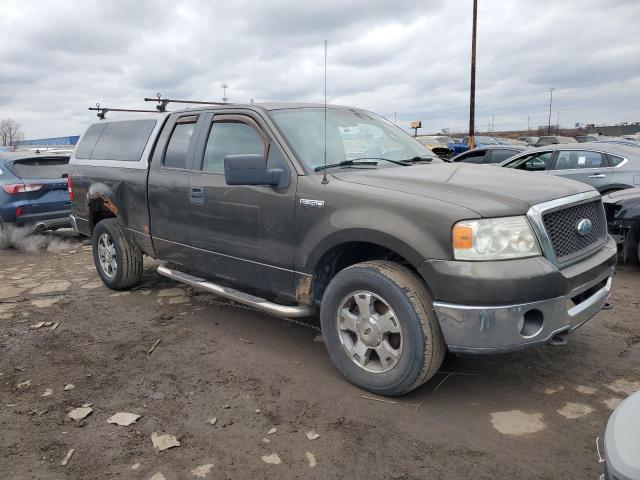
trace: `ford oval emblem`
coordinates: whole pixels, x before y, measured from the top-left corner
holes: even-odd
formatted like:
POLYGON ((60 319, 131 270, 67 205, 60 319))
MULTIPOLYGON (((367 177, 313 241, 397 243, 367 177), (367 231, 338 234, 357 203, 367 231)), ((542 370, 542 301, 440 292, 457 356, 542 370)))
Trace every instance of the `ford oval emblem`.
POLYGON ((590 234, 591 233, 593 229, 593 225, 591 220, 589 219, 583 219, 578 222, 577 226, 577 230, 578 234, 582 236, 586 236, 590 234))

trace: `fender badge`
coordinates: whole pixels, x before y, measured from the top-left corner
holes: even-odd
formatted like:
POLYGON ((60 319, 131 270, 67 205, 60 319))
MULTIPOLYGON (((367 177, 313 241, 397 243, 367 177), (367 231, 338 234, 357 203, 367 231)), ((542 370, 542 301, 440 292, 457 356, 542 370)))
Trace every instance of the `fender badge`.
POLYGON ((301 206, 311 208, 324 208, 325 202, 324 200, 304 199, 300 199, 300 201, 299 202, 301 206))

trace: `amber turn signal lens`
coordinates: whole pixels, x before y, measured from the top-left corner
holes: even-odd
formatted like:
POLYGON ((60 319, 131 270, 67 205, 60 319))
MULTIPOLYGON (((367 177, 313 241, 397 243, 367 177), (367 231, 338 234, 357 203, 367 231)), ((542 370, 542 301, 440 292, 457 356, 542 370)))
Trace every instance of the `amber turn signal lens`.
POLYGON ((473 244, 473 231, 471 227, 462 225, 456 225, 453 230, 453 245, 454 249, 468 249, 472 248, 473 244))

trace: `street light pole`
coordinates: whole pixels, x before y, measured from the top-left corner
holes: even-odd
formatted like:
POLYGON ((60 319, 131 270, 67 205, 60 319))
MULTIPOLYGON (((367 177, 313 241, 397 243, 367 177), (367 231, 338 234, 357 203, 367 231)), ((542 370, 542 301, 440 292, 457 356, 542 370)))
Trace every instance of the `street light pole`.
POLYGON ((552 104, 553 92, 554 88, 551 88, 549 89, 550 95, 549 112, 548 129, 547 135, 550 135, 551 118, 552 104))
POLYGON ((470 97, 469 136, 468 144, 469 148, 474 148, 475 114, 475 85, 476 63, 476 41, 477 19, 477 0, 473 0, 472 39, 471 71, 470 97))

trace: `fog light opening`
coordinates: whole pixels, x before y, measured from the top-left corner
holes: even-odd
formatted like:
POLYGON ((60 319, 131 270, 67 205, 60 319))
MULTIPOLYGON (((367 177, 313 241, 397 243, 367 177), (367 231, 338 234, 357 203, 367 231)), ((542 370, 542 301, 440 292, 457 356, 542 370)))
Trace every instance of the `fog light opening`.
POLYGON ((523 337, 527 338, 531 338, 537 335, 542 331, 543 325, 543 320, 544 316, 542 312, 536 309, 533 309, 526 312, 523 316, 520 322, 520 333, 523 337))

